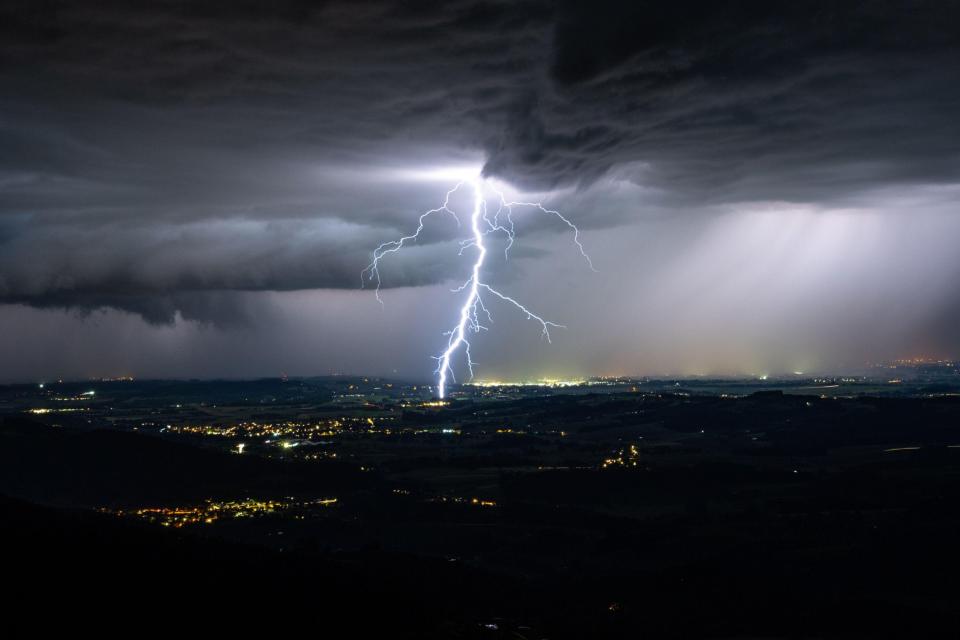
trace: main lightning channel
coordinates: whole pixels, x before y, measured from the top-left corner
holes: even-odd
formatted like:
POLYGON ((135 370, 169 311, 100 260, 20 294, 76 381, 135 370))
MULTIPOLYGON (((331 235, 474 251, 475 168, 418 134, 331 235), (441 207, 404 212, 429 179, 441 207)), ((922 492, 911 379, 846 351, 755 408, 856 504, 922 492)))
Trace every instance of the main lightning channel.
POLYGON ((442 400, 445 396, 447 374, 452 372, 450 361, 452 356, 460 346, 464 345, 468 355, 467 360, 472 378, 472 361, 468 354, 470 346, 465 336, 468 323, 475 315, 476 307, 479 302, 480 271, 487 254, 487 250, 483 242, 484 233, 480 230, 480 219, 484 206, 482 188, 477 180, 471 181, 474 192, 474 205, 471 217, 471 229, 473 233, 474 243, 478 250, 477 258, 474 263, 471 277, 468 281, 468 296, 460 311, 459 323, 451 333, 447 348, 439 359, 438 370, 439 379, 438 384, 439 390, 438 395, 442 400))
POLYGON ((460 181, 448 191, 441 206, 420 214, 418 227, 414 233, 396 240, 384 242, 374 250, 371 263, 361 273, 361 283, 374 282, 377 300, 382 304, 379 292, 381 284, 380 261, 390 254, 395 253, 411 242, 417 242, 428 218, 435 213, 448 213, 460 225, 460 218, 450 205, 451 197, 467 184, 473 189, 473 206, 470 218, 471 237, 460 241, 459 256, 472 247, 477 251, 469 279, 452 292, 457 293, 466 291, 466 297, 460 309, 457 324, 445 334, 448 338, 446 349, 437 357, 438 397, 444 399, 449 379, 455 381, 452 360, 458 350, 463 349, 468 370, 472 379, 474 366, 467 332, 477 333, 488 328, 480 322, 480 311, 491 324, 493 317, 483 301, 481 290, 504 302, 510 304, 541 326, 541 337, 550 342, 550 328, 563 328, 563 326, 545 319, 527 308, 517 300, 496 290, 481 280, 481 273, 488 251, 483 239, 490 233, 503 233, 508 240, 503 254, 506 259, 515 239, 515 228, 512 216, 514 207, 530 207, 557 217, 574 232, 574 243, 592 271, 596 271, 580 240, 579 229, 559 212, 545 207, 539 202, 509 202, 500 191, 490 189, 498 196, 498 206, 491 218, 484 192, 485 182, 479 177, 460 181), (501 213, 506 217, 506 223, 500 221, 501 213))

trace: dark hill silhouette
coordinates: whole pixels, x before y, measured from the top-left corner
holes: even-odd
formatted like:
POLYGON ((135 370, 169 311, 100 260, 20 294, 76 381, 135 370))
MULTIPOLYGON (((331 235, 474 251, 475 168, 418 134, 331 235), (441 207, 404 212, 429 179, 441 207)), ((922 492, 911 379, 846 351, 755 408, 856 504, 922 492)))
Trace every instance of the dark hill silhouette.
POLYGON ((4 629, 16 638, 19 625, 26 636, 62 627, 73 635, 84 629, 124 636, 141 625, 155 627, 188 625, 191 631, 238 631, 291 632, 310 624, 322 637, 337 631, 348 637, 442 638, 454 627, 464 628, 463 616, 475 616, 487 593, 496 593, 505 586, 473 572, 467 577, 463 568, 438 560, 433 561, 371 551, 332 558, 314 554, 282 553, 217 539, 207 539, 96 513, 39 506, 0 495, 3 548, 17 552, 5 554, 3 563, 4 583, 12 589, 5 602, 4 629), (50 615, 22 614, 49 603, 57 605, 50 615), (476 590, 465 601, 466 585, 476 590))
POLYGON ((169 441, 145 435, 103 430, 79 431, 53 427, 21 417, 9 417, 0 421, 0 492, 34 502, 75 507, 136 506, 196 501, 206 498, 233 498, 247 495, 260 496, 299 495, 314 497, 363 486, 371 481, 355 466, 334 461, 291 462, 228 454, 169 441))

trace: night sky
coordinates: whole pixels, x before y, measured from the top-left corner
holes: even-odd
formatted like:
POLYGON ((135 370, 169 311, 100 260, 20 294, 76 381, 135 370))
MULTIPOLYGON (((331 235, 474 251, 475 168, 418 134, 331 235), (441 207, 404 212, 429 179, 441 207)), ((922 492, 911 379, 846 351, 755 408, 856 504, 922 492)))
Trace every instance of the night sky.
POLYGON ((428 380, 458 308, 452 289, 468 277, 469 263, 457 258, 457 226, 439 218, 417 245, 383 263, 383 307, 359 277, 376 245, 414 230, 419 213, 438 205, 458 176, 479 173, 517 198, 542 200, 577 224, 598 272, 586 268, 564 224, 530 211, 517 216, 517 240, 508 262, 491 256, 487 279, 565 327, 547 345, 537 328, 507 307, 495 307, 495 324, 473 342, 478 378, 582 376, 600 374, 748 374, 852 370, 887 358, 960 354, 960 3, 951 0, 807 2, 325 2, 57 2, 6 0, 0 14, 0 381, 106 376, 175 377, 378 374, 428 380))

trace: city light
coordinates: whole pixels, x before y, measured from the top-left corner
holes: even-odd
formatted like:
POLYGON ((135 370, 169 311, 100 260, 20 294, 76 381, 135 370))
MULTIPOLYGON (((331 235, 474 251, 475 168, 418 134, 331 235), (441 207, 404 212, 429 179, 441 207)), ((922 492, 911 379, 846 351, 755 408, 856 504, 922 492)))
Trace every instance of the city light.
POLYGON ((291 510, 305 511, 317 507, 329 507, 338 504, 338 498, 321 498, 309 500, 279 499, 260 500, 249 498, 240 500, 222 501, 208 500, 198 505, 167 507, 147 507, 129 510, 101 508, 101 512, 119 516, 132 516, 165 526, 176 528, 203 523, 210 524, 224 518, 242 518, 259 517, 291 510))

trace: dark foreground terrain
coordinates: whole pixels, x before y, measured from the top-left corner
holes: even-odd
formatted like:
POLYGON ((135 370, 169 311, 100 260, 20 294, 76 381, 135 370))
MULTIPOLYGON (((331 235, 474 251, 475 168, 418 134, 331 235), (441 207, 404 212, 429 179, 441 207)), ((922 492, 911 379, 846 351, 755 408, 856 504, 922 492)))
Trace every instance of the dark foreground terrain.
POLYGON ((101 389, 94 404, 75 390, 37 398, 22 389, 10 391, 0 433, 0 507, 5 539, 4 578, 11 591, 3 624, 12 629, 93 628, 107 632, 294 631, 329 637, 434 638, 853 637, 957 637, 960 610, 960 398, 950 395, 836 398, 766 391, 740 396, 631 391, 465 397, 441 407, 409 394, 342 393, 328 384, 272 383, 218 391, 218 402, 146 385, 132 391, 101 389), (28 614, 40 602, 49 615, 28 614))

